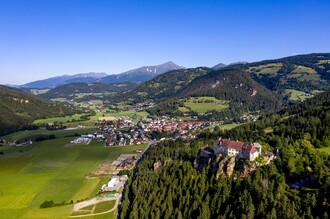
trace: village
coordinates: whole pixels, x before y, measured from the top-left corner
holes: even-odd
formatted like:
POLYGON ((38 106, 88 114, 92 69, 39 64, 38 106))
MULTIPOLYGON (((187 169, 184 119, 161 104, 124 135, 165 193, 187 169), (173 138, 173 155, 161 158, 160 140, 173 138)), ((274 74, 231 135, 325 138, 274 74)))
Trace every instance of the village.
POLYGON ((98 127, 106 139, 106 146, 114 146, 137 145, 146 143, 152 140, 161 140, 182 138, 183 140, 188 141, 193 139, 205 129, 206 127, 211 126, 220 125, 224 123, 221 121, 210 122, 208 121, 183 121, 179 119, 172 119, 168 117, 164 116, 163 117, 154 119, 148 118, 143 121, 135 122, 129 117, 125 117, 120 119, 103 121, 103 124, 98 127))

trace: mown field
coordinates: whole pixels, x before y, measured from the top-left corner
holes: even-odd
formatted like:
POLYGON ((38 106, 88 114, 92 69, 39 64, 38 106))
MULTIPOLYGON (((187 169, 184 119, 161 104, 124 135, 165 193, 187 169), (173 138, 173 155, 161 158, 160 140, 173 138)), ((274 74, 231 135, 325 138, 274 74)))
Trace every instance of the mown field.
POLYGON ((52 131, 44 129, 33 130, 27 131, 22 131, 11 134, 4 136, 0 137, 10 142, 14 142, 23 139, 30 138, 35 136, 44 135, 55 135, 57 139, 58 138, 61 138, 76 134, 82 135, 83 134, 89 133, 93 133, 98 130, 94 129, 96 128, 78 128, 80 129, 64 130, 52 131))
POLYGON ((118 112, 112 112, 102 111, 98 110, 94 116, 91 116, 89 120, 83 121, 78 121, 83 114, 77 114, 70 116, 60 117, 56 117, 44 119, 39 119, 34 121, 33 124, 39 125, 41 124, 45 124, 57 122, 62 122, 63 124, 64 125, 72 127, 79 125, 83 125, 87 127, 93 127, 94 123, 90 121, 96 121, 101 117, 119 117, 130 116, 145 117, 149 115, 149 113, 145 111, 138 112, 132 111, 134 110, 129 110, 118 112))
POLYGON ((228 102, 229 101, 218 100, 217 98, 213 97, 192 97, 186 100, 185 99, 184 106, 186 107, 182 107, 178 108, 183 112, 186 112, 190 109, 199 113, 204 113, 208 111, 214 110, 219 111, 225 109, 229 107, 228 102))
MULTIPOLYGON (((74 137, 59 137, 59 138, 36 143, 30 146, 20 147, 1 146, 0 149, 4 154, 0 156, 0 218, 67 218, 72 212, 73 205, 40 209, 39 205, 45 201, 54 201, 55 203, 66 202, 81 200, 90 198, 96 195, 102 184, 108 181, 110 177, 101 178, 87 179, 85 176, 95 170, 97 166, 107 160, 114 160, 122 153, 132 153, 138 148, 143 148, 147 145, 116 147, 105 147, 105 143, 101 142, 93 142, 88 145, 78 145, 71 147, 63 147, 74 137)), ((20 132, 6 137, 12 139, 18 139, 22 137, 24 133, 20 132)), ((26 133, 24 137, 29 137, 26 133)))

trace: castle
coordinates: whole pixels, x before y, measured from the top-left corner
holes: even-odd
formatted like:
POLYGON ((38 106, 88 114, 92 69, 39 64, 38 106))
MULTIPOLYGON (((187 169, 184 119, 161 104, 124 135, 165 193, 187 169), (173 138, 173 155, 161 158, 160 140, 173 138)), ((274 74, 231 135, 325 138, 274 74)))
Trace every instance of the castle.
POLYGON ((222 137, 220 137, 215 141, 214 146, 214 151, 215 155, 221 154, 231 156, 237 156, 237 157, 251 161, 253 161, 260 155, 261 155, 262 146, 258 143, 253 143, 253 144, 236 141, 233 141, 229 139, 222 139, 222 137))

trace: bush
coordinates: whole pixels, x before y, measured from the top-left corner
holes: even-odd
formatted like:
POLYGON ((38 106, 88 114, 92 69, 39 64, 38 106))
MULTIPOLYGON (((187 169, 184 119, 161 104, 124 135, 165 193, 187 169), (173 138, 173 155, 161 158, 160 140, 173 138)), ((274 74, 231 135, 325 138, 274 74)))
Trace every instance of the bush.
POLYGON ((53 201, 45 201, 38 207, 41 208, 46 208, 53 207, 55 205, 53 201))

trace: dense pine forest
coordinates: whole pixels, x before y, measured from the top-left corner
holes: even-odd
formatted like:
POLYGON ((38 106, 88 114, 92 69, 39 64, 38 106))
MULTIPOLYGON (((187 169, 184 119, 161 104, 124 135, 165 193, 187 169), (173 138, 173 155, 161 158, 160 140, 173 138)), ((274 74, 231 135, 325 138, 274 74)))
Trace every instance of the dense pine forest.
POLYGON ((297 106, 285 109, 278 113, 265 115, 257 122, 244 125, 229 131, 206 131, 195 141, 188 143, 179 140, 162 142, 150 148, 128 182, 126 187, 120 218, 328 218, 329 214, 330 180, 330 158, 328 154, 318 152, 317 147, 329 146, 330 126, 330 113, 329 98, 330 92, 326 92, 297 106), (195 169, 194 162, 200 148, 207 144, 211 145, 218 135, 228 138, 251 142, 258 141, 271 151, 279 150, 279 157, 267 165, 259 167, 248 176, 242 177, 238 169, 230 178, 224 176, 217 179, 206 169, 199 171, 195 169), (296 183, 300 184, 299 188, 292 186, 296 183))

